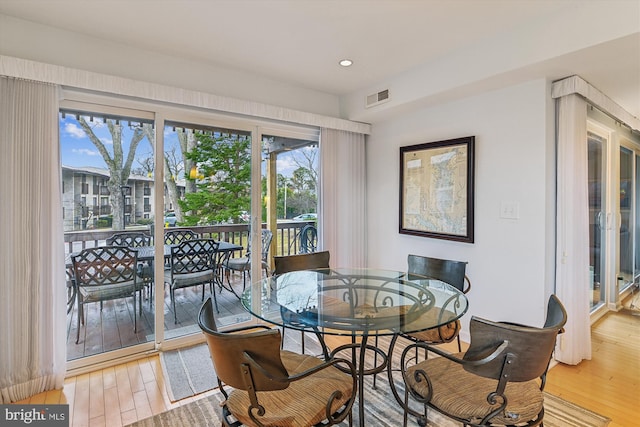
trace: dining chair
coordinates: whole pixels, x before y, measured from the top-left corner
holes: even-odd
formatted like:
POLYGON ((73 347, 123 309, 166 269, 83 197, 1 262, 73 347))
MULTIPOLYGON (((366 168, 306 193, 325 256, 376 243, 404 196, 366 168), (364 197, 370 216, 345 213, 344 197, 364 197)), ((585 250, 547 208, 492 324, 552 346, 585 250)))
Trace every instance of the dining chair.
POLYGON ((210 292, 214 298, 217 311, 218 309, 214 286, 215 282, 216 267, 214 263, 215 254, 218 249, 218 242, 212 239, 192 239, 183 241, 171 247, 171 254, 169 260, 169 269, 165 271, 164 281, 169 284, 170 290, 170 298, 172 303, 174 314, 174 323, 177 323, 177 316, 175 296, 175 291, 178 289, 200 285, 202 286, 202 301, 204 301, 205 291, 205 286, 209 284, 210 292))
MULTIPOLYGON (((421 256, 410 254, 407 259, 407 275, 410 280, 413 277, 425 277, 441 281, 453 286, 465 294, 469 292, 471 288, 470 278, 465 274, 467 262, 421 256)), ((437 328, 409 334, 400 333, 400 336, 413 341, 419 341, 431 344, 442 344, 457 340, 458 352, 462 351, 459 333, 461 328, 461 322, 458 320, 437 328)))
MULTIPOLYGON (((107 246, 120 246, 134 248, 147 246, 151 246, 151 237, 149 234, 142 232, 132 232, 113 233, 113 235, 106 239, 107 246)), ((144 261, 146 262, 139 262, 137 266, 138 274, 148 292, 149 304, 151 307, 152 301, 154 275, 153 266, 151 262, 144 261)))
POLYGON ((352 426, 351 411, 356 397, 357 387, 357 376, 355 367, 352 362, 341 358, 332 358, 325 361, 316 357, 297 353, 281 349, 281 332, 264 325, 245 326, 218 332, 211 298, 208 298, 199 311, 198 323, 206 339, 220 389, 224 397, 221 412, 224 426, 276 426, 280 427, 327 426, 338 424, 347 418, 352 426))
MULTIPOLYGON (((284 256, 274 256, 274 267, 273 275, 275 276, 294 271, 306 270, 329 269, 330 255, 330 251, 321 251, 312 253, 284 256)), ((296 321, 296 313, 287 312, 281 307, 281 317, 289 324, 295 325, 300 323, 296 321)), ((305 332, 301 329, 301 345, 302 353, 305 354, 305 332)), ((283 342, 285 333, 286 327, 283 326, 282 330, 283 342)))
POLYGON ((94 248, 84 249, 78 254, 72 256, 72 261, 78 308, 76 344, 79 343, 80 325, 85 323, 84 316, 84 305, 90 303, 126 298, 133 297, 133 308, 134 332, 137 332, 136 300, 138 300, 140 315, 142 314, 141 294, 139 301, 137 296, 142 292, 142 283, 138 282, 137 267, 137 252, 127 247, 113 246, 103 246, 94 248))
POLYGON ((567 314, 561 302, 555 295, 550 295, 547 306, 547 315, 544 325, 540 328, 508 322, 496 322, 472 316, 470 323, 471 343, 466 353, 453 355, 429 344, 418 342, 411 344, 404 349, 401 356, 403 379, 406 389, 404 400, 399 402, 405 411, 404 426, 409 415, 417 416, 419 425, 426 425, 429 407, 466 426, 542 426, 544 415, 544 402, 543 391, 547 372, 558 334, 562 332, 567 319, 567 314), (423 348, 440 356, 427 359, 415 364, 416 358, 408 355, 416 347, 423 348), (423 407, 423 412, 409 405, 409 397, 423 407))
MULTIPOLYGON (((467 262, 409 254, 407 258, 407 271, 406 278, 411 279, 422 279, 426 278, 438 280, 453 286, 465 294, 471 289, 471 283, 466 274, 466 268, 467 262)), ((433 345, 448 343, 457 340, 458 352, 462 351, 460 337, 461 323, 459 319, 436 328, 423 329, 418 326, 414 327, 410 325, 406 326, 407 330, 419 330, 419 332, 406 333, 399 331, 391 340, 388 352, 389 356, 393 354, 399 337, 415 342, 427 343, 433 345)), ((442 316, 447 307, 440 309, 433 309, 422 315, 427 317, 416 320, 416 324, 423 321, 433 325, 433 317, 442 316)), ((390 364, 388 370, 389 381, 392 381, 393 369, 390 364)), ((418 347, 415 347, 416 359, 418 356, 418 347)), ((374 384, 377 379, 374 375, 374 384)))
MULTIPOLYGON (((246 278, 247 274, 250 274, 251 262, 251 251, 250 240, 244 256, 237 258, 228 257, 225 261, 223 265, 229 288, 233 289, 230 280, 230 274, 233 272, 241 272, 243 279, 243 292, 246 288, 246 278)), ((269 265, 269 255, 270 247, 273 236, 271 230, 265 229, 261 229, 262 268, 267 276, 269 275, 270 266, 269 265)))

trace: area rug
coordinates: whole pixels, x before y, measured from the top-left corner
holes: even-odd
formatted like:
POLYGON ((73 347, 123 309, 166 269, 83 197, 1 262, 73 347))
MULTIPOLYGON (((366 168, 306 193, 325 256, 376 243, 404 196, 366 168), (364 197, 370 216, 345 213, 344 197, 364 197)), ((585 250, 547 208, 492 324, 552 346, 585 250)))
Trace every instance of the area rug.
POLYGON ((197 346, 162 352, 160 356, 161 364, 168 395, 171 401, 176 401, 199 394, 217 387, 217 380, 207 345, 195 345, 197 346))
MULTIPOLYGON (((221 426, 220 414, 223 397, 219 391, 208 396, 171 410, 137 422, 129 425, 133 427, 179 427, 183 426, 195 427, 216 426, 221 426)), ((545 393, 545 414, 544 423, 545 427, 606 427, 611 420, 559 398, 545 393)), ((387 384, 379 379, 377 390, 370 390, 371 382, 367 378, 368 388, 365 394, 365 420, 367 425, 377 427, 396 427, 402 425, 403 414, 391 393, 387 384)), ((430 411, 428 426, 433 427, 459 427, 460 424, 446 418, 434 411, 430 411)), ((354 425, 359 425, 357 414, 356 402, 354 406, 354 425)), ((409 418, 409 426, 418 426, 415 418, 409 418)), ((349 425, 346 421, 339 425, 343 427, 349 425)))

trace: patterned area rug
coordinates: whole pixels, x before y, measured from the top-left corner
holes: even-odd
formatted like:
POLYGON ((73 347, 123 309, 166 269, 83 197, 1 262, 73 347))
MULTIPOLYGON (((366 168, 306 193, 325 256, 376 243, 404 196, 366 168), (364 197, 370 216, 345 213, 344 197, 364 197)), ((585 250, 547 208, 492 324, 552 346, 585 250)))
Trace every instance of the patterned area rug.
MULTIPOLYGON (((133 427, 198 427, 213 426, 218 427, 222 424, 220 420, 221 404, 223 397, 221 393, 216 393, 171 410, 137 422, 129 425, 133 427)), ((545 427, 606 427, 609 423, 609 419, 554 396, 545 393, 545 414, 544 423, 545 427)), ((378 378, 378 385, 377 390, 370 390, 371 382, 367 379, 369 387, 365 394, 366 404, 365 418, 367 425, 377 427, 396 427, 402 425, 403 414, 390 391, 387 383, 378 378)), ((428 427, 459 427, 460 424, 447 419, 434 411, 430 411, 428 427)), ((357 416, 356 402, 354 406, 354 425, 358 425, 357 416)), ((408 426, 417 426, 417 420, 410 418, 408 426)), ((339 426, 347 426, 348 422, 344 422, 339 426)))

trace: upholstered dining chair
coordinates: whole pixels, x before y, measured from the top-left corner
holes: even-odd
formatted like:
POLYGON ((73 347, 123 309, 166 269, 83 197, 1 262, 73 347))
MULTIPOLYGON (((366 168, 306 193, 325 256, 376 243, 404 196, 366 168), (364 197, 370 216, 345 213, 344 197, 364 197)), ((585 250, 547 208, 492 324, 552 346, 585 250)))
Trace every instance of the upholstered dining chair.
POLYGON ((495 322, 473 316, 470 323, 471 342, 467 352, 452 355, 434 346, 420 342, 409 345, 402 351, 401 362, 406 390, 404 402, 399 402, 405 410, 405 426, 408 414, 416 416, 420 425, 425 426, 429 407, 467 426, 542 426, 544 414, 544 400, 543 391, 546 375, 558 334, 562 332, 567 319, 567 314, 562 304, 554 294, 550 296, 547 307, 547 317, 543 327, 539 328, 506 322, 495 322), (414 347, 421 347, 440 356, 427 359, 414 365, 415 356, 408 356, 414 347), (410 407, 409 396, 424 407, 422 413, 410 407))
POLYGON ((84 324, 84 305, 93 302, 100 302, 131 297, 133 301, 133 308, 134 332, 137 332, 136 300, 139 301, 139 310, 141 315, 142 310, 141 301, 138 297, 142 289, 142 283, 138 281, 137 268, 137 251, 126 247, 112 246, 103 246, 94 248, 84 249, 78 254, 72 256, 73 274, 73 280, 75 281, 78 311, 76 345, 79 341, 80 331, 80 323, 84 324))
POLYGON ((280 331, 264 325, 241 327, 221 332, 217 330, 212 301, 209 297, 200 309, 198 323, 205 336, 218 380, 219 387, 225 398, 222 407, 223 426, 275 426, 279 427, 326 426, 338 424, 348 417, 351 426, 351 411, 357 391, 357 379, 355 367, 349 360, 335 358, 325 361, 315 357, 280 349, 281 338, 280 331))
POLYGON ((168 270, 165 270, 165 276, 164 281, 170 285, 170 298, 173 306, 174 316, 174 323, 177 323, 177 317, 175 297, 175 290, 193 286, 202 285, 202 301, 204 301, 205 291, 205 285, 209 284, 210 292, 214 298, 217 311, 218 309, 217 301, 215 298, 215 291, 214 287, 216 270, 215 259, 218 249, 219 243, 212 239, 189 239, 171 247, 170 266, 168 270))
MULTIPOLYGON (((274 256, 274 268, 273 275, 278 275, 294 271, 306 270, 329 269, 330 255, 329 251, 321 251, 312 253, 284 256, 274 256)), ((281 316, 288 321, 286 322, 292 324, 296 324, 295 313, 290 313, 283 312, 281 306, 281 316)), ((301 350, 304 355, 305 352, 305 333, 301 330, 301 350)), ((283 341, 286 329, 284 326, 282 329, 283 341)))
MULTIPOLYGON (((421 256, 410 254, 407 259, 407 275, 410 279, 413 276, 426 277, 442 281, 453 286, 465 294, 469 292, 471 288, 469 277, 465 274, 467 262, 421 256)), ((413 341, 418 341, 433 344, 442 344, 457 340, 458 352, 462 351, 459 333, 461 328, 460 320, 457 320, 441 327, 415 333, 403 334, 399 335, 413 341)))
MULTIPOLYGON (((409 254, 407 258, 407 278, 429 278, 442 281, 451 285, 466 294, 472 288, 466 273, 466 262, 409 254)), ((413 342, 421 342, 433 345, 447 343, 457 339, 458 352, 462 351, 459 333, 461 329, 460 319, 452 322, 437 328, 428 329, 413 333, 399 333, 391 338, 388 354, 393 354, 399 337, 407 339, 413 342)), ((424 316, 439 316, 442 311, 434 309, 427 312, 424 316)), ((392 381, 393 369, 390 363, 388 370, 389 381, 392 381)), ((416 357, 418 357, 418 348, 416 347, 416 357)), ((422 328, 413 328, 417 331, 422 328)), ((422 322, 419 318, 416 322, 422 322)))

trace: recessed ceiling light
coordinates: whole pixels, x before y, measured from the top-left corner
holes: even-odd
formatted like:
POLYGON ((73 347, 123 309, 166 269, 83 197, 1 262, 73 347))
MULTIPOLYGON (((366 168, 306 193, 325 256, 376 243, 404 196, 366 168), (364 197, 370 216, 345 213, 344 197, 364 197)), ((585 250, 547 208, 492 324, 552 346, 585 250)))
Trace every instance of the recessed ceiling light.
POLYGON ((353 63, 353 61, 349 59, 343 59, 339 61, 339 65, 340 65, 344 67, 348 67, 352 65, 353 63))

